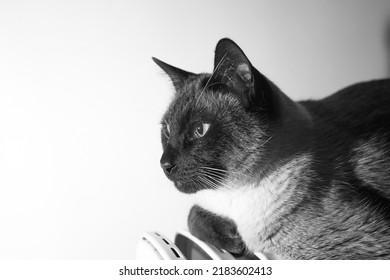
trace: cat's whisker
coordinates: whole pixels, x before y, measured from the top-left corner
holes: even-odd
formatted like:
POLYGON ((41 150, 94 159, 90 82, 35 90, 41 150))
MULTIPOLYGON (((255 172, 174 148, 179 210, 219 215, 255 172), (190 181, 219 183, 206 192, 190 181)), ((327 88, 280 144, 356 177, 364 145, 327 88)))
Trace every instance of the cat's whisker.
POLYGON ((220 182, 221 184, 225 184, 226 180, 226 178, 224 178, 224 177, 209 173, 201 173, 202 175, 210 177, 217 182, 220 182))
POLYGON ((241 175, 246 176, 245 174, 241 174, 237 172, 225 170, 223 169, 214 168, 205 166, 201 166, 200 168, 202 169, 213 170, 217 172, 219 172, 229 174, 237 174, 241 175))
POLYGON ((203 166, 199 168, 210 172, 214 172, 216 174, 223 175, 227 175, 231 176, 236 179, 241 178, 249 179, 253 179, 254 176, 252 171, 250 169, 246 170, 249 171, 249 175, 232 171, 222 170, 224 169, 219 169, 208 167, 203 166))
POLYGON ((274 136, 270 136, 269 138, 262 143, 260 147, 264 147, 273 137, 274 136))
POLYGON ((198 190, 203 189, 200 187, 199 189, 199 182, 197 181, 195 176, 192 176, 188 178, 192 184, 193 182, 197 187, 198 190))
POLYGON ((229 172, 227 170, 215 168, 210 167, 206 166, 201 166, 200 168, 208 169, 211 170, 215 170, 225 172, 229 172))
POLYGON ((201 171, 202 170, 216 174, 223 175, 230 175, 236 173, 234 172, 228 171, 226 170, 213 168, 207 167, 200 167, 201 171))
POLYGON ((213 71, 211 75, 207 81, 203 89, 199 95, 197 99, 197 103, 198 101, 202 95, 204 91, 208 88, 208 85, 214 75, 219 68, 220 66, 224 61, 227 55, 227 51, 220 60, 219 62, 213 71))
POLYGON ((213 180, 213 181, 210 181, 214 184, 218 186, 218 184, 228 189, 233 190, 235 189, 221 181, 216 178, 209 175, 204 174, 209 180, 213 180), (213 182, 214 180, 215 182, 213 182))
POLYGON ((217 185, 213 184, 212 183, 211 181, 206 178, 202 177, 199 177, 199 179, 203 182, 206 187, 207 188, 205 189, 210 188, 214 190, 218 190, 219 187, 217 185))
POLYGON ((215 85, 222 84, 224 83, 218 82, 214 82, 216 83, 212 83, 208 85, 206 89, 207 89, 215 85))
POLYGON ((226 171, 214 170, 215 169, 200 168, 200 171, 203 172, 207 173, 212 174, 218 175, 222 177, 225 176, 225 178, 229 177, 229 175, 230 173, 226 171))
MULTIPOLYGON (((209 175, 219 179, 225 182, 226 182, 229 177, 232 177, 232 176, 226 176, 226 174, 220 173, 210 170, 200 170, 199 172, 203 174, 209 175)), ((233 178, 239 177, 239 174, 234 174, 233 173, 233 178)), ((248 176, 248 178, 252 178, 250 177, 248 176)))
POLYGON ((215 176, 223 180, 226 180, 226 177, 222 174, 215 173, 211 171, 201 170, 200 173, 210 175, 215 176))
POLYGON ((215 190, 217 190, 221 188, 222 187, 218 185, 209 179, 205 177, 202 177, 204 181, 205 182, 206 182, 208 186, 215 190))
POLYGON ((196 177, 192 179, 192 182, 196 184, 197 186, 198 184, 202 187, 198 189, 206 188, 209 187, 201 180, 197 180, 198 178, 201 179, 201 177, 199 178, 200 177, 196 177))
POLYGON ((211 183, 214 183, 213 187, 214 186, 217 186, 216 182, 218 181, 216 180, 218 179, 214 178, 210 175, 203 172, 197 172, 197 176, 198 178, 203 180, 204 181, 206 180, 211 183), (212 182, 214 181, 215 181, 215 182, 212 182))
POLYGON ((206 173, 209 174, 216 175, 222 178, 227 179, 229 177, 229 173, 224 173, 211 170, 204 170, 204 169, 202 170, 201 168, 200 172, 206 173))

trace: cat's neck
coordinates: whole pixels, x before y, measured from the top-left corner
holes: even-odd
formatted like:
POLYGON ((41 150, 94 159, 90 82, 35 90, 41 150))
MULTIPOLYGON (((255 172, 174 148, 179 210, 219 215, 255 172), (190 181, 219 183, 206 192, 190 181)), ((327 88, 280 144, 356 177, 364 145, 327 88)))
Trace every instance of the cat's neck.
POLYGON ((274 110, 270 116, 269 134, 271 138, 264 153, 256 166, 256 170, 258 170, 261 177, 265 177, 297 155, 307 154, 311 152, 313 141, 313 132, 312 134, 313 121, 309 112, 300 104, 292 100, 279 89, 272 84, 270 85, 274 87, 273 92, 273 102, 272 100, 274 110))

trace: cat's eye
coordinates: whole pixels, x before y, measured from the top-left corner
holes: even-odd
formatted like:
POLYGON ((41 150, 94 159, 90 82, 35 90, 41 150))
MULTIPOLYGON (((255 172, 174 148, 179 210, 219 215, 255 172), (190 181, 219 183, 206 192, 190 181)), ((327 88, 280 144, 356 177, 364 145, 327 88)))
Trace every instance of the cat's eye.
POLYGON ((195 124, 194 130, 194 134, 195 138, 199 138, 204 136, 207 132, 210 126, 211 125, 207 123, 203 123, 199 122, 195 124))
POLYGON ((162 131, 165 137, 168 138, 170 137, 170 129, 169 124, 165 123, 163 126, 162 131))

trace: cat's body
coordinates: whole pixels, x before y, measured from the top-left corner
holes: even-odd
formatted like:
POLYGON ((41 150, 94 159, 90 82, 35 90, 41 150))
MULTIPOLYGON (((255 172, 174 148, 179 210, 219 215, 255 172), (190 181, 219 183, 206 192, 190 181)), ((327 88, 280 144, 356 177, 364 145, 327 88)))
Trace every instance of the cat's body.
POLYGON ((198 202, 191 212, 189 218, 189 226, 192 233, 206 241, 239 254, 246 250, 272 252, 289 259, 390 259, 390 80, 375 81, 354 85, 322 100, 314 101, 293 102, 253 67, 242 52, 232 41, 224 39, 220 42, 216 49, 215 69, 212 75, 187 73, 158 61, 159 65, 170 75, 178 92, 164 119, 169 135, 163 136, 164 153, 161 163, 166 174, 181 191, 194 194, 198 202))

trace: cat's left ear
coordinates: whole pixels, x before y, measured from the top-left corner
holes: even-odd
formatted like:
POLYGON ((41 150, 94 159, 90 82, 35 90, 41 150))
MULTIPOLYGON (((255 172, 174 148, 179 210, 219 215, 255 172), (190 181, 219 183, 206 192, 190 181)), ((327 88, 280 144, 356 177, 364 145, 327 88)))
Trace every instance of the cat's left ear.
POLYGON ((182 88, 184 84, 186 79, 192 75, 196 75, 194 74, 186 71, 170 65, 154 57, 152 57, 153 61, 169 76, 177 92, 180 88, 182 88))

